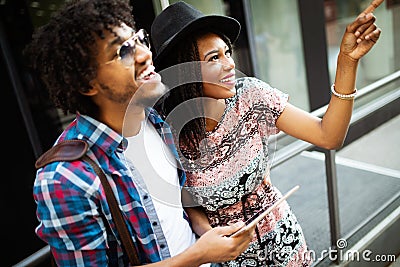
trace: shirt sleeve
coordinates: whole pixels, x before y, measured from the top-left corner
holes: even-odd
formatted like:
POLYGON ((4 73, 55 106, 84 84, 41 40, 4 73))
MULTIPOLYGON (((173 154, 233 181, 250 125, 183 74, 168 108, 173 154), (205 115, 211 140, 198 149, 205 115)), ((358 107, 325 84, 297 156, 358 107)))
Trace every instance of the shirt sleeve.
POLYGON ((46 165, 44 168, 38 170, 33 191, 34 198, 37 205, 37 217, 40 223, 36 230, 37 235, 43 240, 50 245, 55 260, 59 266, 107 266, 107 256, 106 231, 98 209, 100 200, 97 197, 99 189, 99 181, 95 179, 94 174, 81 166, 79 162, 57 162, 46 165))
POLYGON ((256 78, 247 77, 239 81, 238 88, 238 94, 247 107, 259 115, 258 122, 260 131, 263 136, 267 136, 275 134, 279 132, 279 130, 276 126, 276 122, 279 117, 287 105, 289 95, 277 89, 272 87, 267 83, 256 78))

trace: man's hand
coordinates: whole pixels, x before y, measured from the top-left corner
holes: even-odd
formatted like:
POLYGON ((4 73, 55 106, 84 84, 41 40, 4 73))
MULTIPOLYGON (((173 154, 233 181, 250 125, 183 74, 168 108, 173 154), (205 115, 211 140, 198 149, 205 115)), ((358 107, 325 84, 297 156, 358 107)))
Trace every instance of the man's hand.
POLYGON ((254 235, 254 231, 255 227, 243 232, 235 237, 228 237, 232 234, 237 231, 245 225, 244 222, 239 222, 230 226, 220 227, 215 227, 208 231, 197 241, 195 245, 198 250, 203 252, 204 256, 203 258, 208 260, 208 262, 220 262, 232 260, 234 259, 244 251, 246 250, 248 246, 254 235))

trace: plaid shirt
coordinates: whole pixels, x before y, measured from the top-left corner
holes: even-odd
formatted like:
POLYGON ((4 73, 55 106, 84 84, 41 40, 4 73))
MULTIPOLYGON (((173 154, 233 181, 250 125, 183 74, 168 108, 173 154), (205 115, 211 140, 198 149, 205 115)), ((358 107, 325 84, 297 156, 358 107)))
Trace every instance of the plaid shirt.
MULTIPOLYGON (((116 226, 111 219, 111 214, 101 182, 89 164, 80 160, 70 162, 57 162, 51 163, 38 170, 33 191, 35 200, 37 204, 37 216, 40 222, 35 233, 50 246, 56 262, 61 266, 123 266, 128 264, 127 257, 123 255, 116 226)), ((89 150, 86 154, 96 161, 104 171, 117 198, 142 263, 148 263, 160 261, 163 257, 153 228, 142 204, 139 193, 140 187, 135 186, 126 165, 119 158, 117 152, 126 148, 127 140, 123 137, 105 125, 87 116, 77 114, 76 118, 61 135, 58 140, 83 139, 89 143, 89 150)), ((178 159, 177 153, 169 126, 152 109, 148 109, 146 113, 164 141, 178 159)), ((178 167, 178 175, 182 186, 186 178, 184 172, 178 167)))

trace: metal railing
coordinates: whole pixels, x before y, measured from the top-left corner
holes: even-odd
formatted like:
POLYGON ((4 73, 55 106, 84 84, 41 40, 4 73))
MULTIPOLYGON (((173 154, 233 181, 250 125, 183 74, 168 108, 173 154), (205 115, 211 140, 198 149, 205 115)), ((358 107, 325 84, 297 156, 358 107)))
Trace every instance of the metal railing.
MULTIPOLYGON (((323 150, 325 155, 325 164, 327 187, 327 193, 329 212, 331 246, 333 249, 336 247, 337 241, 341 238, 340 229, 338 194, 335 156, 337 151, 333 150, 323 150)), ((354 110, 350 123, 350 127, 383 107, 400 98, 400 89, 386 94, 374 101, 360 108, 354 110)), ((274 167, 275 167, 281 164, 304 151, 314 148, 314 145, 301 140, 297 140, 278 151, 274 159, 274 167)), ((400 79, 400 71, 397 71, 359 90, 356 100, 366 96, 390 83, 400 79)), ((370 216, 364 220, 357 226, 347 236, 351 236, 364 226, 374 217, 385 209, 390 202, 382 206, 370 216)), ((328 106, 328 104, 312 112, 315 116, 322 117, 328 106)), ((282 131, 277 138, 279 140, 286 136, 282 131)), ((396 199, 400 195, 396 195, 391 199, 396 199)))
MULTIPOLYGON (((340 237, 339 208, 338 201, 337 180, 336 173, 335 150, 325 150, 325 163, 327 183, 327 187, 330 227, 331 245, 335 247, 337 241, 340 237)), ((400 90, 396 90, 386 94, 375 101, 363 107, 354 110, 350 123, 350 127, 359 121, 392 102, 400 98, 400 90)), ((304 151, 314 148, 314 145, 301 140, 297 140, 278 150, 275 155, 273 168, 283 163, 304 151)), ((33 267, 38 265, 49 259, 50 255, 50 246, 46 246, 18 263, 13 267, 33 267)), ((400 79, 400 71, 397 71, 359 90, 356 100, 361 98, 392 82, 400 79)), ((375 216, 387 207, 382 205, 381 209, 366 219, 351 232, 354 233, 363 227, 371 218, 371 216, 375 216)), ((327 105, 312 112, 313 115, 320 117, 326 112, 327 105)), ((282 131, 276 137, 278 140, 286 136, 282 131)))

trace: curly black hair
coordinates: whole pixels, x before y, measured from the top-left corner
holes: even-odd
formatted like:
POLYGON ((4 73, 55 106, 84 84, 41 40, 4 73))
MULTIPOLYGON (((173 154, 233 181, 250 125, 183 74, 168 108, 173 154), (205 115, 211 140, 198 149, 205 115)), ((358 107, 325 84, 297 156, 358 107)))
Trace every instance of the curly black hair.
POLYGON ((89 97, 85 96, 80 92, 87 92, 90 88, 89 82, 96 77, 98 65, 95 59, 97 52, 95 45, 95 38, 104 38, 104 31, 113 31, 111 29, 124 23, 135 29, 135 24, 132 13, 132 7, 128 0, 75 0, 67 2, 61 9, 54 13, 46 25, 39 27, 33 35, 31 43, 27 45, 24 52, 34 73, 40 77, 48 89, 50 96, 56 107, 60 108, 65 114, 77 112, 94 116, 98 115, 98 108, 89 97))
POLYGON ((185 81, 202 81, 200 64, 181 64, 188 62, 201 62, 197 42, 198 38, 210 32, 218 35, 228 46, 231 51, 233 46, 229 38, 220 32, 210 29, 201 29, 198 31, 190 34, 180 40, 174 49, 171 49, 169 53, 161 60, 157 62, 155 66, 157 71, 159 71, 163 78, 163 82, 167 84, 170 89, 169 94, 162 98, 155 108, 167 121, 170 124, 175 135, 176 143, 179 144, 178 152, 187 159, 193 160, 198 159, 201 155, 200 147, 201 141, 206 137, 206 120, 202 102, 203 94, 203 82, 193 82, 189 83, 185 81), (179 133, 175 131, 180 127, 175 127, 174 118, 170 119, 167 116, 179 105, 193 99, 198 101, 193 101, 196 105, 186 105, 180 106, 186 118, 192 118, 181 130, 179 133), (177 77, 178 81, 173 81, 173 84, 180 84, 173 88, 168 84, 168 78, 164 79, 162 70, 170 68, 171 67, 178 72, 177 77))

